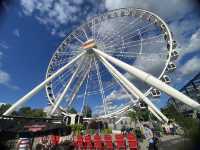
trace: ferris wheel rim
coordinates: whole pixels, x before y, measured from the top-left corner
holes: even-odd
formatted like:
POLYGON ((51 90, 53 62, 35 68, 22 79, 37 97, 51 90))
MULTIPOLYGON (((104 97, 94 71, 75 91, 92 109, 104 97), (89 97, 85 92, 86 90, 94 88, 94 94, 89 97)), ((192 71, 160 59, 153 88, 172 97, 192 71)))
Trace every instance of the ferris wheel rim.
MULTIPOLYGON (((168 37, 169 35, 169 39, 168 41, 170 46, 168 52, 169 50, 169 55, 165 63, 165 67, 163 68, 161 73, 158 78, 160 79, 164 74, 166 71, 167 65, 169 64, 171 56, 171 53, 173 49, 172 47, 173 41, 172 35, 170 30, 168 26, 164 20, 154 13, 147 10, 142 9, 126 8, 121 8, 119 9, 114 10, 101 14, 103 15, 96 16, 91 19, 90 20, 94 19, 94 18, 102 16, 111 12, 115 12, 115 11, 119 10, 134 9, 136 11, 138 10, 142 12, 146 12, 146 13, 150 14, 156 18, 160 21, 161 21, 162 24, 164 24, 168 37)), ((53 104, 54 106, 54 102, 51 99, 48 94, 48 92, 47 88, 49 85, 45 87, 48 99, 52 106, 53 104)), ((151 90, 152 90, 152 87, 151 87, 145 92, 145 96, 148 96, 149 95, 151 90)), ((58 46, 58 47, 54 53, 53 56, 50 61, 51 62, 54 56, 59 49, 60 45, 62 45, 64 41, 58 46)), ((75 30, 80 28, 89 22, 89 19, 88 21, 87 21, 75 29, 75 30)), ((61 106, 57 107, 62 111, 60 112, 65 112, 65 111, 61 106)), ((46 79, 47 78, 49 74, 48 75, 48 71, 50 64, 51 63, 49 63, 46 75, 46 79)), ((72 34, 72 32, 64 38, 65 39, 71 34, 72 34)), ((55 97, 53 94, 53 99, 55 99, 55 97)), ((119 110, 126 110, 122 108, 122 109, 119 110)), ((119 112, 118 110, 117 112, 119 112)))

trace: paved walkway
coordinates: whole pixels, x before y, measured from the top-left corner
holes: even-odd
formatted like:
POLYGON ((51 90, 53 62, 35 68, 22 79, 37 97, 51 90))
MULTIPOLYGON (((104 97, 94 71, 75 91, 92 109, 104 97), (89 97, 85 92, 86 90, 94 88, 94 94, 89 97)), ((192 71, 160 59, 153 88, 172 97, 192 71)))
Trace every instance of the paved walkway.
MULTIPOLYGON (((184 144, 187 140, 182 137, 178 135, 166 135, 162 137, 161 137, 159 146, 159 150, 177 150, 177 146, 181 144, 184 144)), ((148 142, 145 140, 142 141, 144 142, 140 142, 139 147, 140 145, 140 150, 148 150, 148 142)))
POLYGON ((178 147, 181 145, 187 144, 188 143, 188 139, 186 139, 182 137, 177 135, 173 136, 171 135, 167 135, 169 136, 164 136, 161 140, 159 147, 159 150, 178 150, 178 147))

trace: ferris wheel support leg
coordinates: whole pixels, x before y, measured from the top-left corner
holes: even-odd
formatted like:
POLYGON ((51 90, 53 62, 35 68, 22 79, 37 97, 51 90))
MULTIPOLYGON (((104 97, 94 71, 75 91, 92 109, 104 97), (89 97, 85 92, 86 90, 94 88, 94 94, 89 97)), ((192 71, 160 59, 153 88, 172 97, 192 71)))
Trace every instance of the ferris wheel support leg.
POLYGON ((158 120, 162 122, 162 120, 157 114, 151 107, 148 107, 148 109, 158 120))
MULTIPOLYGON (((113 66, 104 58, 101 56, 99 56, 101 61, 109 71, 109 72, 117 78, 122 84, 134 97, 138 98, 138 97, 145 102, 148 106, 152 108, 152 110, 150 108, 150 112, 151 111, 153 110, 154 111, 161 117, 162 117, 165 122, 168 122, 168 118, 163 114, 162 113, 146 96, 137 88, 126 78, 113 66)), ((154 116, 157 117, 157 116, 158 115, 154 116)), ((152 114, 154 114, 153 112, 152 114)), ((158 119, 160 119, 159 117, 158 119)))
POLYGON ((71 77, 68 83, 61 94, 53 107, 52 112, 51 110, 50 115, 53 115, 56 110, 63 99, 67 92, 71 84, 75 78, 77 74, 78 70, 79 71, 81 64, 81 62, 71 77))
POLYGON ((174 88, 166 84, 155 77, 137 68, 126 63, 103 52, 102 51, 95 48, 93 48, 94 52, 95 52, 99 55, 105 58, 114 64, 125 70, 134 76, 148 84, 162 91, 170 96, 174 97, 175 99, 179 100, 184 103, 188 105, 194 109, 200 110, 200 104, 189 97, 180 92, 174 88))
POLYGON ((49 77, 37 86, 34 88, 28 93, 12 105, 3 115, 5 116, 9 115, 13 112, 20 106, 21 106, 29 99, 36 94, 43 88, 44 88, 46 84, 47 84, 55 78, 61 74, 72 64, 82 56, 86 53, 84 52, 80 54, 69 62, 69 63, 65 65, 49 77))

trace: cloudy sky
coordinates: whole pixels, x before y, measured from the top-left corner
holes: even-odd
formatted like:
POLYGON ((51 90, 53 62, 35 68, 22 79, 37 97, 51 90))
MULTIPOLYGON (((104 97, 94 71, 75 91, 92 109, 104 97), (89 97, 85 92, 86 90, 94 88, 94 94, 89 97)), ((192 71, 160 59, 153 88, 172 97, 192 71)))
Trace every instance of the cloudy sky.
MULTIPOLYGON (((79 0, 18 0, 11 2, 3 1, 1 4, 2 10, 0 16, 0 102, 12 103, 22 96, 39 83, 45 78, 45 73, 50 59, 56 48, 66 35, 76 27, 86 20, 94 16, 106 11, 119 8, 130 7, 141 8, 149 10, 156 13, 168 23, 178 44, 177 51, 179 51, 180 55, 177 61, 177 70, 172 76, 173 83, 172 85, 178 89, 182 87, 187 81, 197 74, 200 70, 200 19, 199 6, 197 1, 187 0, 159 0, 79 0)), ((42 107, 47 105, 44 90, 28 102, 28 105, 35 107, 42 107)), ((166 101, 166 96, 162 96, 161 100, 157 101, 156 104, 160 106, 164 105, 166 101)))

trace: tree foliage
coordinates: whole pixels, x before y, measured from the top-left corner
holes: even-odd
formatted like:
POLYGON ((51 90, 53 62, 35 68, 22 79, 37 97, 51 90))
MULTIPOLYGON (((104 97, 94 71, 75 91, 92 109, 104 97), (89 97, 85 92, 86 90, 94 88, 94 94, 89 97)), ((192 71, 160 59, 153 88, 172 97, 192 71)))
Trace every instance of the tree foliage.
POLYGON ((6 110, 10 108, 11 105, 9 104, 2 104, 0 107, 0 115, 2 115, 6 110))
MULTIPOLYGON (((46 117, 46 113, 42 110, 44 109, 37 109, 39 108, 35 109, 31 109, 31 107, 24 107, 20 108, 16 113, 15 111, 12 115, 20 116, 31 117, 46 117)), ((0 115, 1 115, 12 105, 10 104, 4 104, 6 105, 1 105, 0 108, 0 115)))
MULTIPOLYGON (((168 104, 165 108, 161 109, 161 110, 169 119, 174 120, 184 129, 185 135, 188 138, 190 138, 193 146, 200 146, 199 144, 200 142, 200 121, 197 119, 195 119, 191 117, 187 117, 183 115, 184 114, 178 112, 175 107, 171 104, 168 104)), ((189 148, 192 149, 194 148, 189 148)), ((186 149, 188 149, 187 147, 186 149)))
POLYGON ((83 109, 83 115, 84 117, 88 117, 88 118, 92 117, 92 109, 87 105, 85 105, 83 109))
POLYGON ((73 114, 77 114, 77 110, 75 108, 71 107, 67 112, 73 114))

